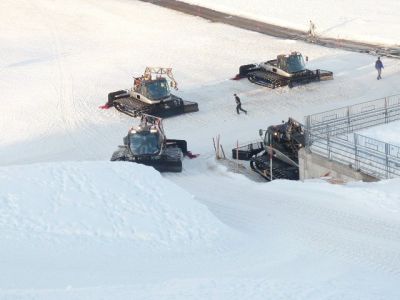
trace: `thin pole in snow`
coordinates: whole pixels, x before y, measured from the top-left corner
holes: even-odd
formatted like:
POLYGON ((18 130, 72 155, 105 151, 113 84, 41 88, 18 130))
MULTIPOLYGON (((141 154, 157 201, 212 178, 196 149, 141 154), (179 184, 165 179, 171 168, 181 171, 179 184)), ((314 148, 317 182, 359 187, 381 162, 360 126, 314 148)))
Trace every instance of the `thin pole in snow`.
POLYGON ((213 140, 213 144, 215 153, 215 155, 217 151, 216 146, 216 142, 214 137, 211 139, 213 140))
POLYGON ((269 150, 270 154, 270 178, 271 182, 273 180, 272 167, 272 158, 273 152, 272 147, 270 142, 270 152, 269 150))
POLYGON ((217 146, 216 144, 217 148, 217 159, 220 159, 220 136, 218 133, 217 138, 217 146))
POLYGON ((236 169, 238 173, 239 171, 239 165, 238 152, 239 152, 238 148, 239 146, 238 147, 239 144, 237 139, 236 148, 236 169))
POLYGON ((222 154, 224 159, 226 159, 225 152, 224 152, 222 144, 220 146, 222 154))

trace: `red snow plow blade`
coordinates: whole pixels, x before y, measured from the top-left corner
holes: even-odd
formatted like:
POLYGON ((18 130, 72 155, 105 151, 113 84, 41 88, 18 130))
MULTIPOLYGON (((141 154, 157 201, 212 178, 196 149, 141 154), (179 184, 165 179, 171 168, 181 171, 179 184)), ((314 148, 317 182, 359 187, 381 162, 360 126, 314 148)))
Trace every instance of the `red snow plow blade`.
POLYGON ((191 151, 187 151, 184 155, 190 158, 191 159, 197 158, 199 155, 200 154, 193 154, 191 151))
POLYGON ((99 109, 109 109, 110 107, 107 103, 101 106, 99 106, 99 109))
POLYGON ((230 79, 231 80, 239 80, 243 78, 245 78, 239 74, 236 74, 238 75, 234 75, 236 76, 230 79))

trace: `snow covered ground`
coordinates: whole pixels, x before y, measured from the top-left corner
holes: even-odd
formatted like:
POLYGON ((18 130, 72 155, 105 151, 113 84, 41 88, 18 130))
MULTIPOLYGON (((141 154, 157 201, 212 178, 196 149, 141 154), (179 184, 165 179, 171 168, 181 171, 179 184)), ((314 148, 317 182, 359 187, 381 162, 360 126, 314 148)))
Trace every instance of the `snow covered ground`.
POLYGON ((326 0, 322 1, 314 0, 293 0, 288 3, 283 3, 278 0, 270 0, 267 2, 263 0, 252 0, 251 2, 244 0, 183 0, 185 2, 210 8, 215 10, 242 16, 249 18, 258 20, 269 23, 305 31, 309 30, 309 21, 311 20, 316 26, 316 34, 322 36, 340 39, 350 39, 360 41, 390 45, 400 45, 400 40, 397 33, 400 31, 400 23, 398 22, 400 7, 400 2, 396 0, 384 0, 379 2, 371 0, 355 0, 351 1, 341 0, 326 0))
POLYGON ((400 124, 400 121, 396 121, 391 123, 378 126, 369 128, 358 132, 359 134, 376 139, 376 140, 383 141, 390 144, 398 146, 400 146, 400 134, 398 128, 400 124))
POLYGON ((400 299, 400 187, 398 179, 369 184, 332 185, 320 180, 301 182, 276 181, 272 183, 256 182, 228 170, 213 159, 212 137, 219 133, 227 152, 236 143, 257 139, 258 130, 292 116, 301 121, 305 115, 398 93, 400 61, 385 59, 384 80, 377 81, 372 56, 324 48, 297 42, 277 39, 188 16, 137 1, 50 0, 24 1, 5 0, 0 2, 0 54, 3 59, 0 66, 0 85, 3 107, 0 120, 0 299, 331 299, 400 299), (108 92, 132 86, 132 75, 140 75, 147 65, 172 66, 180 87, 178 96, 199 102, 199 112, 165 120, 164 125, 168 137, 186 139, 191 151, 201 154, 199 158, 185 161, 182 174, 159 174, 151 168, 127 163, 109 163, 109 158, 134 120, 113 110, 99 110, 98 106, 104 104, 108 92), (333 70, 335 80, 300 87, 271 90, 242 81, 229 81, 242 64, 264 60, 295 49, 310 57, 309 67, 333 70), (239 94, 249 115, 235 115, 234 92, 239 94))
POLYGON ((398 217, 400 209, 398 180, 369 184, 359 182, 340 187, 319 181, 305 183, 291 182, 289 191, 287 181, 278 181, 268 184, 253 182, 239 175, 229 173, 208 159, 205 165, 199 161, 199 167, 185 171, 184 176, 170 174, 164 178, 152 169, 139 165, 105 162, 83 162, 35 164, 0 168, 0 227, 1 253, 0 294, 2 299, 208 299, 264 299, 266 294, 271 299, 396 299, 400 296, 398 288, 400 264, 399 224, 398 217), (184 187, 189 186, 194 198, 170 180, 184 187), (231 188, 220 189, 218 185, 231 188))

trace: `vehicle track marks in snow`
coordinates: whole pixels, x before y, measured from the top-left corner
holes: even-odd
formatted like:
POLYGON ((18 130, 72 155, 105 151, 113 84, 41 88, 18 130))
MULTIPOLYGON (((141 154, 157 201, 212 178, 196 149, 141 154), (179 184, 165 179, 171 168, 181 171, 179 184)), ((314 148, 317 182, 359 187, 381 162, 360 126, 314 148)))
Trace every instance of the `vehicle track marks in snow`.
POLYGON ((196 195, 197 199, 207 204, 212 212, 222 221, 232 227, 253 232, 258 236, 263 233, 268 241, 271 233, 279 232, 278 239, 285 240, 291 240, 292 244, 299 248, 306 246, 310 250, 319 255, 339 259, 345 264, 353 264, 361 266, 367 266, 377 271, 400 276, 400 223, 386 221, 378 215, 371 215, 367 216, 352 210, 346 211, 346 207, 335 206, 334 195, 328 196, 324 203, 317 203, 316 198, 309 199, 293 198, 293 194, 282 190, 277 195, 278 186, 283 185, 283 181, 274 183, 251 183, 256 191, 252 191, 247 187, 242 204, 229 201, 230 193, 240 193, 239 175, 234 174, 222 177, 219 174, 221 167, 217 167, 213 169, 203 167, 197 170, 185 168, 183 174, 167 175, 170 179, 188 187, 190 192, 196 195), (232 190, 205 197, 193 182, 204 180, 208 179, 206 184, 211 190, 218 191, 214 183, 222 184, 222 181, 231 186, 232 190), (261 213, 259 208, 261 202, 266 211, 261 213), (260 198, 260 194, 264 194, 264 198, 260 198))

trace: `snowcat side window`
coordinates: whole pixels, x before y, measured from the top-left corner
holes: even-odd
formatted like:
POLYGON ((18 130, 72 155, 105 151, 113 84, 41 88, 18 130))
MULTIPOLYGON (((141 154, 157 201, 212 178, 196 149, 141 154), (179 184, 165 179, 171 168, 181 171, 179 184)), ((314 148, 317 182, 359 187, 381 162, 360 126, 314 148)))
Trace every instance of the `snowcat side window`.
POLYGON ((142 94, 144 97, 149 98, 148 94, 147 87, 144 83, 141 87, 140 94, 142 94))
POLYGON ((140 92, 141 83, 140 79, 136 78, 134 80, 134 91, 136 92, 140 92))
POLYGON ((279 58, 279 68, 285 71, 287 71, 287 60, 286 62, 285 58, 279 58))
POLYGON ((269 145, 274 144, 273 138, 274 136, 274 132, 270 132, 268 129, 265 133, 264 142, 265 145, 269 145))

